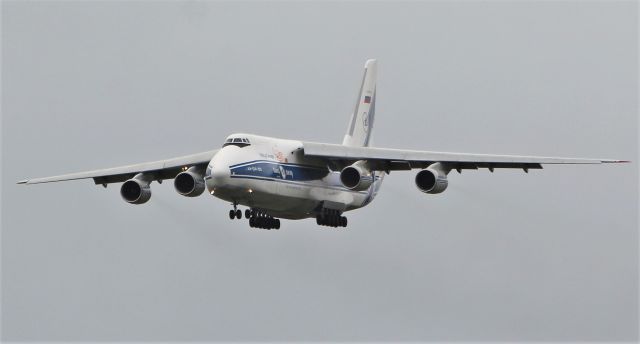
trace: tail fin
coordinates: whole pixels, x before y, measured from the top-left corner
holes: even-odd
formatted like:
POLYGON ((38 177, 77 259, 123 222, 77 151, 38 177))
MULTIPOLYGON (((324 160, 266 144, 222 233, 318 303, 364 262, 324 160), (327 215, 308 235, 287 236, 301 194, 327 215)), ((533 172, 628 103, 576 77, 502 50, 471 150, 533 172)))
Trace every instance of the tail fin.
POLYGON ((343 145, 352 146, 365 147, 369 145, 370 139, 373 129, 375 111, 376 91, 377 61, 374 58, 366 61, 365 65, 365 69, 361 86, 354 111, 352 115, 348 130, 343 140, 343 145))

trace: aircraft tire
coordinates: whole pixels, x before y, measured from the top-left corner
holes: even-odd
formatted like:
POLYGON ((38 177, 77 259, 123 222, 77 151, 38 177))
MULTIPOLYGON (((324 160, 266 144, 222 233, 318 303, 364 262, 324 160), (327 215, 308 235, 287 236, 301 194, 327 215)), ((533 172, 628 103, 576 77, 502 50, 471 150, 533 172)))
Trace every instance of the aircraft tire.
POLYGON ((251 217, 251 211, 250 209, 246 209, 245 212, 245 218, 250 219, 251 217))
POLYGON ((230 210, 229 213, 229 217, 232 221, 234 219, 236 214, 234 210, 230 210))
POLYGON ((235 216, 238 219, 242 219, 242 211, 238 209, 237 211, 236 209, 235 216))

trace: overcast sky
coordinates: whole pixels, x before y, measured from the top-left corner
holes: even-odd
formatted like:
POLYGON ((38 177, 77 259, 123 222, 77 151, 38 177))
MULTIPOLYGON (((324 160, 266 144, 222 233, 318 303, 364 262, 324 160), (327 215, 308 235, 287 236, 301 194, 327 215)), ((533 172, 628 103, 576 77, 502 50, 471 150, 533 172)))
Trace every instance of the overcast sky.
POLYGON ((551 166, 539 171, 467 171, 450 174, 450 188, 438 196, 419 193, 413 182, 415 172, 392 172, 372 205, 350 213, 347 231, 318 227, 314 220, 284 221, 279 231, 249 229, 248 222, 228 220, 229 204, 205 194, 193 200, 176 194, 170 181, 154 187, 149 203, 135 206, 121 201, 118 184, 105 189, 88 180, 32 186, 14 185, 17 180, 160 159, 218 148, 229 133, 238 132, 337 143, 345 133, 366 58, 379 59, 375 146, 467 152, 629 159, 638 161, 638 10, 636 1, 600 2, 322 2, 32 2, 2 1, 2 340, 519 340, 636 340, 638 335, 638 162, 626 165, 551 166))

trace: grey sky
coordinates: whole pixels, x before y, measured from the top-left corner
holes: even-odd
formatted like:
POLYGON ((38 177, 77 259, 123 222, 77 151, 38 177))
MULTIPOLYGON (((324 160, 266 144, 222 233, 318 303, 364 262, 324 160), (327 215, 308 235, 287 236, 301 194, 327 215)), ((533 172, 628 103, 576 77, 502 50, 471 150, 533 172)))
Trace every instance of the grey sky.
POLYGON ((154 184, 151 202, 137 207, 120 200, 118 184, 105 189, 83 181, 25 187, 14 184, 17 180, 165 158, 217 148, 228 133, 241 132, 328 142, 341 142, 367 57, 379 59, 375 146, 467 152, 638 159, 637 2, 615 2, 315 2, 30 2, 2 1, 2 340, 635 340, 638 336, 638 182, 637 163, 622 165, 548 167, 541 171, 474 171, 450 174, 450 187, 443 195, 422 195, 413 184, 414 172, 395 172, 387 178, 377 199, 368 207, 349 214, 349 230, 329 230, 310 221, 284 221, 281 231, 251 230, 245 221, 229 222, 226 203, 206 195, 193 199, 178 196, 171 183, 154 184))

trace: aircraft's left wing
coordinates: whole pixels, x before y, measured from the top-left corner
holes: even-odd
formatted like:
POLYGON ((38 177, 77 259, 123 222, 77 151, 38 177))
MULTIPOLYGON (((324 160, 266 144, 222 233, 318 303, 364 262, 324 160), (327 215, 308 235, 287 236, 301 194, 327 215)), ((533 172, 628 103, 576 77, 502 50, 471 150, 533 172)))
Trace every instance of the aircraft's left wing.
POLYGON ((541 169, 543 164, 595 164, 628 162, 621 160, 574 158, 527 156, 478 154, 441 152, 365 147, 356 147, 334 144, 303 142, 304 156, 323 158, 336 162, 339 166, 345 166, 359 160, 366 160, 373 169, 381 171, 402 170, 409 170, 413 168, 425 168, 434 163, 439 162, 451 169, 459 170, 466 169, 489 168, 492 172, 494 168, 515 168, 527 170, 532 169, 541 169))
POLYGON ((144 173, 150 175, 152 180, 161 180, 174 178, 179 173, 186 168, 193 166, 205 167, 214 156, 218 150, 214 150, 205 152, 163 160, 104 169, 41 178, 29 179, 18 182, 18 184, 33 184, 63 181, 92 178, 95 184, 101 184, 105 185, 109 183, 123 182, 133 177, 139 173, 144 173))

